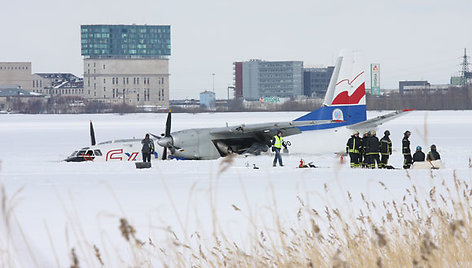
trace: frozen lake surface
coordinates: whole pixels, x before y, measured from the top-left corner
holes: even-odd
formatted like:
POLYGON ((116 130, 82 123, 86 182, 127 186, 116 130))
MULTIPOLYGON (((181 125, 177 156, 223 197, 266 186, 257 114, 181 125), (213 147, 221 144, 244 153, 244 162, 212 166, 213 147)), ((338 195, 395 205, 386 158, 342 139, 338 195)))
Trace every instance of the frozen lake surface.
MULTIPOLYGON (((453 171, 457 172, 459 178, 470 181, 469 159, 472 155, 472 111, 437 111, 431 112, 415 111, 381 126, 377 131, 379 139, 385 129, 390 129, 394 152, 389 163, 396 167, 402 167, 401 141, 404 130, 412 131, 411 144, 412 151, 419 144, 426 154, 430 144, 436 144, 447 168, 440 170, 409 170, 410 180, 404 170, 372 170, 350 169, 348 159, 342 164, 334 152, 321 154, 314 152, 284 156, 285 167, 272 168, 272 155, 237 157, 228 165, 223 159, 207 161, 157 161, 149 170, 136 170, 133 163, 67 163, 61 161, 73 151, 90 144, 88 121, 94 122, 97 141, 126 138, 142 138, 147 131, 156 134, 163 132, 166 114, 94 115, 0 115, 0 180, 10 201, 15 192, 20 190, 14 198, 13 212, 21 228, 14 228, 9 232, 25 238, 11 242, 3 233, 0 239, 2 249, 15 247, 14 253, 23 256, 21 263, 27 267, 31 263, 38 263, 42 266, 69 266, 71 248, 75 248, 84 267, 99 266, 93 261, 92 251, 85 249, 96 245, 104 252, 105 263, 118 262, 116 256, 126 264, 132 257, 119 231, 119 218, 127 218, 137 231, 137 237, 145 241, 151 238, 155 241, 164 240, 170 227, 180 239, 187 240, 195 231, 209 235, 215 226, 212 217, 217 217, 219 228, 236 241, 247 242, 247 233, 252 221, 258 225, 271 226, 271 214, 276 211, 286 225, 295 224, 301 200, 322 211, 325 206, 342 208, 345 204, 347 190, 351 193, 356 205, 361 206, 360 192, 373 201, 402 200, 406 188, 414 184, 420 192, 427 193, 434 185, 442 183, 453 184, 453 171), (314 169, 297 169, 300 157, 322 168, 314 169), (27 257, 30 249, 34 258, 27 257), (253 163, 261 169, 252 169, 253 163), (242 209, 237 212, 232 205, 242 209), (378 181, 386 185, 387 191, 378 181)), ((292 120, 304 114, 303 112, 266 113, 173 114, 172 131, 201 127, 218 127, 236 124, 292 120)), ((350 213, 357 207, 344 209, 344 213, 350 213)), ((369 118, 383 113, 369 112, 369 118)), ((1 231, 5 232, 4 222, 1 231)))

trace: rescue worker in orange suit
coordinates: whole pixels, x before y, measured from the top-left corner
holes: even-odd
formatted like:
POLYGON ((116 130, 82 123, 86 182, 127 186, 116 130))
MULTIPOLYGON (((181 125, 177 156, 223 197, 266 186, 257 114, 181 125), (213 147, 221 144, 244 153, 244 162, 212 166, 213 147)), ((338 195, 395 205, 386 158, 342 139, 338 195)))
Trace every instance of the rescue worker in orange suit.
POLYGON ((388 164, 388 161, 389 157, 392 153, 392 144, 390 138, 389 139, 390 134, 389 130, 386 130, 384 133, 384 137, 381 138, 380 143, 380 148, 381 160, 379 164, 379 168, 386 168, 388 164))
POLYGON ((402 151, 404 158, 404 162, 403 167, 404 169, 408 169, 411 167, 412 161, 412 157, 410 148, 410 144, 409 137, 411 136, 411 132, 409 131, 405 131, 404 136, 402 140, 402 151))
POLYGON ((350 167, 352 168, 356 168, 360 167, 360 162, 362 145, 362 141, 360 137, 359 136, 359 132, 355 131, 353 135, 349 138, 346 147, 346 153, 348 153, 350 157, 350 167))

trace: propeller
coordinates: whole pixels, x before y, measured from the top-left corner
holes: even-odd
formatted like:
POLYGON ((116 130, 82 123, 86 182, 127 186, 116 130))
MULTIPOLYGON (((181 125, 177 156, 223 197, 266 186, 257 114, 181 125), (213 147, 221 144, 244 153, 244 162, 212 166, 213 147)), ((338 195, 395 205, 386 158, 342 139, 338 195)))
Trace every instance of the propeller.
POLYGON ((166 122, 165 133, 164 137, 159 140, 158 143, 160 146, 164 147, 163 150, 162 159, 165 160, 167 159, 167 147, 171 146, 172 142, 172 137, 170 136, 171 128, 171 110, 169 110, 166 122))
POLYGON ((92 146, 96 145, 96 141, 95 136, 93 125, 91 119, 90 122, 90 130, 91 144, 92 146))

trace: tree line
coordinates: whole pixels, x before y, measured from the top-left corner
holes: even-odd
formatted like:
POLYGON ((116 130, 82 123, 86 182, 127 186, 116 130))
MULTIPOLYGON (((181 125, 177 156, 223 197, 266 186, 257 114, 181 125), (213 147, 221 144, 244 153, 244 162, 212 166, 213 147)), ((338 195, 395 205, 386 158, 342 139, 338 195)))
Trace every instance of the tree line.
MULTIPOLYGON (((390 93, 382 95, 366 95, 367 110, 397 110, 404 109, 427 110, 465 110, 472 109, 472 86, 459 88, 451 87, 450 89, 433 92, 429 90, 416 90, 409 94, 390 93)), ((8 101, 8 110, 20 113, 31 114, 49 113, 53 114, 72 113, 128 113, 143 112, 136 107, 123 103, 117 104, 113 104, 94 101, 79 97, 67 96, 54 96, 47 98, 30 98, 26 99, 11 97, 8 101)), ((266 105, 252 105, 245 104, 243 99, 233 99, 226 105, 216 107, 216 112, 240 112, 263 111, 310 111, 319 108, 322 100, 318 99, 295 100, 290 100, 283 103, 266 105)), ((185 107, 176 106, 171 108, 173 112, 191 113, 208 112, 208 110, 200 107, 185 107)))
POLYGON ((446 90, 432 92, 429 90, 415 90, 415 92, 406 94, 393 93, 381 95, 379 96, 367 94, 366 102, 368 110, 396 110, 405 109, 428 110, 465 110, 472 109, 472 86, 459 88, 453 87, 446 90))

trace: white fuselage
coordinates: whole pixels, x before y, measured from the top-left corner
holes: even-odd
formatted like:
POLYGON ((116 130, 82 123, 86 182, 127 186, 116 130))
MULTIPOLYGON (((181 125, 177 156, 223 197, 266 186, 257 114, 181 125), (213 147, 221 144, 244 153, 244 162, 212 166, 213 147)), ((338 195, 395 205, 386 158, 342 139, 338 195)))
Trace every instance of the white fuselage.
MULTIPOLYGON (((124 162, 142 161, 142 156, 141 149, 142 147, 140 139, 122 139, 124 140, 119 140, 103 142, 93 146, 83 148, 79 150, 72 153, 65 161, 73 162, 94 161, 94 162, 111 161, 126 161, 124 162)), ((156 159, 156 157, 151 157, 152 159, 156 159)))

